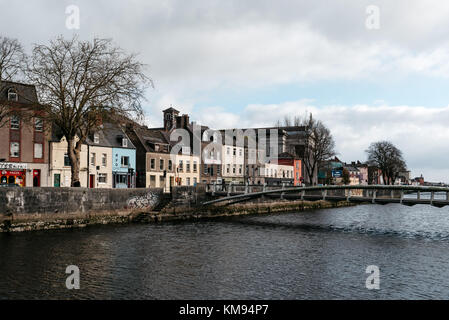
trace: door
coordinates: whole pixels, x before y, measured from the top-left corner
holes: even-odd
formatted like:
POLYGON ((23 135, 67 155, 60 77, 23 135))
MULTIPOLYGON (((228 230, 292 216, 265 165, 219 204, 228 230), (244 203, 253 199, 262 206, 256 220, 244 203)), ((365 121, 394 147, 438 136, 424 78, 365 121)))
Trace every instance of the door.
POLYGON ((40 187, 40 174, 41 170, 39 169, 34 169, 33 172, 33 187, 40 187))
POLYGON ((60 187, 60 181, 61 177, 60 174, 54 174, 54 187, 60 187))
POLYGON ((95 182, 94 184, 95 180, 95 175, 90 175, 89 180, 89 186, 90 188, 94 188, 95 186, 95 182))

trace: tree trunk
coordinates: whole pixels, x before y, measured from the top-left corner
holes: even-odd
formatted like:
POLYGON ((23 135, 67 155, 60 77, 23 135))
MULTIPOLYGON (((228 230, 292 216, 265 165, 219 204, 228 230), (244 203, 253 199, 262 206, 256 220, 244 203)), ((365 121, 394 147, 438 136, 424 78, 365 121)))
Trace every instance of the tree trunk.
POLYGON ((70 138, 72 139, 67 139, 68 144, 67 149, 71 167, 71 187, 79 187, 81 186, 79 177, 80 165, 80 153, 81 145, 79 141, 75 144, 74 138, 70 138))

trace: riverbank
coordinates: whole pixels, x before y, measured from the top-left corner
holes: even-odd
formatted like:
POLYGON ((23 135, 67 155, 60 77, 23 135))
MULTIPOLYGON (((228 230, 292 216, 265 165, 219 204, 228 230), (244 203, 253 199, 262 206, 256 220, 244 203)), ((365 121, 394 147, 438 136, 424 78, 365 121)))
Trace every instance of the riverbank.
POLYGON ((67 214, 58 215, 57 213, 45 214, 23 215, 14 215, 13 218, 0 220, 0 232, 22 232, 26 231, 60 229, 88 227, 92 225, 107 224, 144 223, 152 223, 168 221, 185 220, 192 220, 216 218, 230 216, 271 214, 275 213, 296 212, 319 209, 353 206, 354 204, 347 202, 339 202, 337 203, 325 201, 283 201, 255 202, 240 204, 235 204, 227 206, 220 205, 203 207, 199 206, 181 206, 170 203, 160 211, 151 211, 135 209, 128 209, 105 211, 99 211, 87 214, 83 213, 79 213, 71 214, 68 218, 67 214))

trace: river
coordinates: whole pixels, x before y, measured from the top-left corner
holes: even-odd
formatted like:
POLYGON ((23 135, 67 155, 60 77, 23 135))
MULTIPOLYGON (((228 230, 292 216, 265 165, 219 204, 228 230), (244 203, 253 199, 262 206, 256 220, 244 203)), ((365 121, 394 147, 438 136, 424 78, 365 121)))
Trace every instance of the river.
POLYGON ((203 221, 153 224, 106 225, 69 230, 41 231, 0 235, 0 299, 235 299, 449 299, 449 207, 441 209, 422 205, 412 207, 390 204, 385 206, 370 205, 260 216, 245 216, 203 221), (65 286, 67 265, 77 265, 80 270, 80 290, 68 290, 65 286), (368 290, 364 284, 368 276, 365 269, 370 265, 378 266, 380 271, 380 290, 368 290))

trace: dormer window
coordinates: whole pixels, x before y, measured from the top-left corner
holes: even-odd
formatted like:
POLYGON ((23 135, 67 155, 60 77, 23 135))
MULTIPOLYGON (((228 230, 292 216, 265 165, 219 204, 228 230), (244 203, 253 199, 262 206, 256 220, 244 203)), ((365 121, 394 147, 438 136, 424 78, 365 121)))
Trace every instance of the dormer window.
POLYGON ((128 147, 128 140, 125 138, 123 138, 122 141, 122 147, 128 147))
POLYGON ((14 88, 10 88, 8 91, 8 101, 12 101, 16 102, 18 101, 18 97, 17 92, 14 88))
POLYGON ((94 142, 95 144, 99 144, 99 136, 96 132, 94 135, 94 142))

